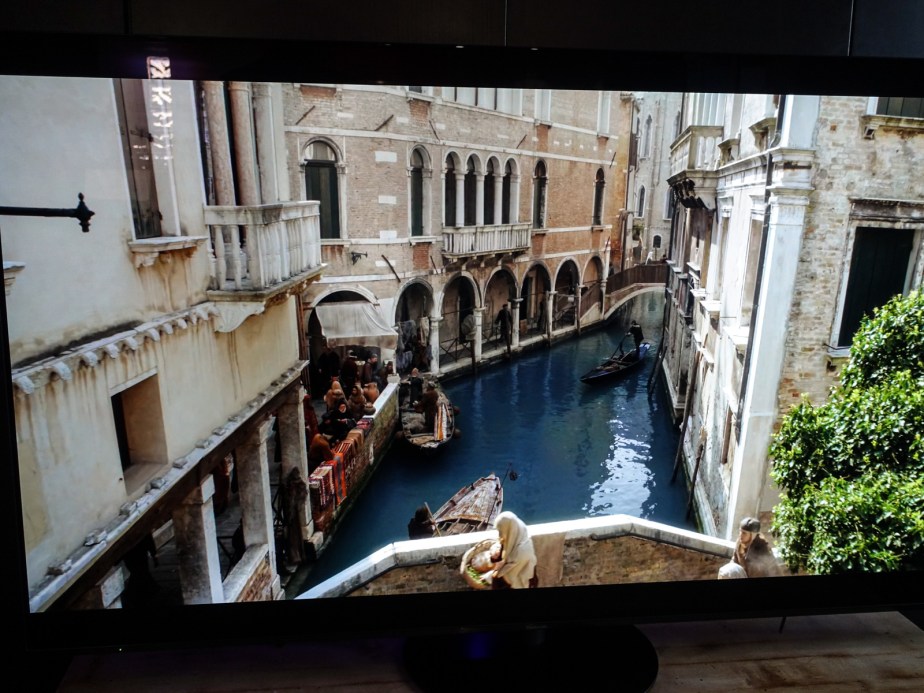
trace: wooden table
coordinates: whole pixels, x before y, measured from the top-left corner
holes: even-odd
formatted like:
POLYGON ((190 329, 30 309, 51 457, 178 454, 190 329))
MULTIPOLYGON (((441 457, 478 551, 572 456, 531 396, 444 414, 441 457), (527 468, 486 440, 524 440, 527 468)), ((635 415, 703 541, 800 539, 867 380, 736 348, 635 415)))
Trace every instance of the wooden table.
MULTIPOLYGON (((758 619, 644 625, 640 627, 658 651, 659 671, 652 693, 755 690, 766 691, 924 691, 924 631, 897 612, 860 614, 758 619)), ((57 693, 110 692, 152 693, 197 691, 201 693, 283 691, 354 691, 405 692, 418 690, 405 674, 401 658, 403 641, 397 637, 365 640, 278 646, 256 646, 186 651, 166 651, 78 656, 71 662, 57 693)))

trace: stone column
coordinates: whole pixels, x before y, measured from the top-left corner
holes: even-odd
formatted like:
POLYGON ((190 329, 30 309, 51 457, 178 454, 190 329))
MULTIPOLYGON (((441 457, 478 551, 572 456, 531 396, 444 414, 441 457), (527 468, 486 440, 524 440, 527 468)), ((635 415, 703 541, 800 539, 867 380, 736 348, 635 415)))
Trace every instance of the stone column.
POLYGON ((272 204, 283 200, 281 193, 281 184, 283 179, 287 181, 285 168, 284 149, 282 162, 279 161, 279 149, 275 130, 276 108, 273 98, 273 85, 266 83, 253 83, 253 108, 257 165, 259 176, 259 187, 262 204, 272 204))
POLYGON ((231 206, 235 204, 235 197, 230 148, 230 141, 226 111, 224 84, 220 82, 209 81, 204 83, 204 91, 209 140, 209 146, 217 205, 231 206))
POLYGON ((239 186, 238 191, 238 202, 242 205, 256 205, 260 203, 259 186, 256 167, 255 148, 250 82, 230 82, 229 87, 233 133, 239 186))
POLYGON ((495 174, 494 177, 494 225, 502 225, 503 201, 503 176, 495 174))
POLYGON ((554 297, 556 296, 557 292, 551 290, 547 292, 546 301, 546 313, 547 317, 546 324, 546 338, 551 344, 554 318, 554 297))
POLYGON ((576 331, 579 336, 581 333, 582 299, 582 295, 581 286, 577 285, 575 288, 575 319, 576 331))
POLYGON ((510 191, 510 206, 511 206, 509 218, 511 224, 519 223, 520 188, 520 176, 511 174, 510 191))
MULTIPOLYGON (((278 420, 279 443, 281 447, 281 472, 280 483, 284 483, 293 468, 297 469, 303 481, 308 484, 307 457, 307 447, 304 410, 302 403, 306 393, 300 382, 296 381, 289 387, 285 402, 276 413, 278 420)), ((314 529, 309 498, 300 512, 300 522, 303 540, 307 540, 312 534, 314 529)))
POLYGON ((767 452, 778 405, 777 399, 785 350, 785 341, 800 255, 805 212, 809 202, 810 185, 808 181, 801 189, 771 187, 769 224, 763 272, 756 315, 751 316, 750 330, 751 354, 741 419, 739 443, 736 449, 732 473, 725 538, 732 539, 736 536, 738 523, 745 516, 758 516, 768 501, 764 490, 768 482, 768 459, 767 452))
POLYGON ((475 330, 473 354, 473 363, 476 364, 480 363, 482 356, 482 330, 483 316, 485 308, 483 307, 477 307, 473 309, 473 314, 475 318, 475 330))
POLYGON ((429 347, 431 354, 431 372, 438 376, 440 373, 439 361, 440 351, 440 346, 439 327, 444 318, 438 317, 430 317, 429 347))
POLYGON ((515 351, 519 349, 519 344, 520 334, 519 330, 520 314, 520 306, 523 300, 522 298, 511 299, 512 325, 512 337, 511 348, 515 351))
POLYGON ((484 179, 485 177, 483 173, 479 172, 475 173, 476 183, 476 211, 475 226, 484 226, 484 179))
POLYGON ((272 491, 270 485, 267 440, 272 433, 270 419, 259 423, 246 441, 235 451, 245 546, 249 548, 256 545, 266 545, 269 556, 269 565, 275 576, 276 565, 272 507, 271 508, 272 491))
MULTIPOLYGON (((232 206, 236 204, 235 191, 224 86, 223 82, 208 81, 204 83, 204 93, 209 143, 209 150, 215 194, 215 204, 223 206, 232 206)), ((238 226, 227 226, 213 232, 213 240, 217 266, 213 274, 216 278, 218 288, 223 288, 226 277, 230 275, 237 287, 241 287, 243 272, 238 226)))
POLYGON ((214 481, 212 476, 208 475, 197 488, 193 490, 173 512, 172 518, 179 565, 179 574, 184 604, 211 604, 224 603, 224 599, 214 511, 213 507, 214 481))
POLYGON ((465 192, 464 188, 465 172, 455 171, 455 178, 456 194, 455 227, 463 227, 465 224, 465 192))

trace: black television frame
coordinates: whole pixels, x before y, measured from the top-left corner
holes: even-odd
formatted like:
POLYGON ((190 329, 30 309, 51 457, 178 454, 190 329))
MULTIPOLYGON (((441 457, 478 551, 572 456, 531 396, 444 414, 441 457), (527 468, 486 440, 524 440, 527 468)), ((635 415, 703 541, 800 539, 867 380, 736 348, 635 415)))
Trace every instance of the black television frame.
MULTIPOLYGON (((311 81, 332 83, 441 84, 566 88, 875 95, 904 92, 924 70, 924 46, 908 42, 921 34, 924 15, 916 10, 909 18, 895 0, 819 0, 817 8, 802 8, 802 42, 761 34, 748 45, 737 39, 725 47, 704 49, 689 37, 714 31, 714 6, 703 16, 676 0, 659 3, 666 19, 684 25, 660 37, 642 23, 643 46, 636 37, 619 50, 611 48, 593 13, 618 3, 572 2, 581 12, 546 22, 528 13, 524 0, 470 0, 462 5, 492 13, 503 3, 502 28, 468 16, 456 26, 435 31, 412 13, 434 3, 409 0, 398 3, 397 20, 380 25, 372 12, 353 34, 334 32, 334 40, 275 38, 258 26, 251 34, 239 24, 221 24, 206 36, 185 25, 160 25, 162 33, 136 31, 129 11, 152 3, 112 1, 125 12, 122 26, 89 27, 85 17, 62 29, 59 18, 46 24, 11 21, 14 30, 0 33, 0 74, 124 77, 146 77, 146 56, 169 55, 174 78, 267 81, 311 81), (806 45, 813 31, 825 40, 806 45), (412 28, 399 28, 402 16, 412 28)), ((727 581, 672 582, 480 593, 468 592, 400 596, 176 607, 150 612, 115 610, 29 613, 25 566, 16 564, 8 602, 14 636, 25 654, 38 656, 103 651, 306 641, 316 637, 339 638, 517 629, 550 626, 625 624, 898 610, 912 612, 924 611, 919 575, 907 573, 793 577, 727 581), (328 624, 323 635, 300 625, 313 621, 328 624)), ((24 557, 11 382, 7 376, 0 383, 2 459, 7 460, 1 500, 10 537, 6 545, 24 557)), ((711 2, 759 22, 763 3, 711 2)), ((4 308, 0 325, 0 359, 9 373, 9 351, 4 308)), ((775 4, 791 11, 807 3, 781 0, 775 4)), ((68 3, 49 3, 67 15, 68 3)))

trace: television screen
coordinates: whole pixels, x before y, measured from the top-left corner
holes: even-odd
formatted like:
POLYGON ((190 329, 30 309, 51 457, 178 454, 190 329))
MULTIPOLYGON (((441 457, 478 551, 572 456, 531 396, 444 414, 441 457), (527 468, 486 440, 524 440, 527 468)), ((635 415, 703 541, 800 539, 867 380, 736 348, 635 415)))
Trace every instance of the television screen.
POLYGON ((27 646, 80 649, 249 640, 328 637, 584 623, 615 623, 899 607, 920 602, 911 586, 922 564, 922 264, 924 101, 890 80, 887 94, 868 83, 762 71, 678 79, 662 64, 625 75, 608 53, 392 46, 319 46, 309 60, 226 70, 192 52, 151 43, 100 70, 9 70, 0 79, 0 240, 2 244, 11 502, 27 646))

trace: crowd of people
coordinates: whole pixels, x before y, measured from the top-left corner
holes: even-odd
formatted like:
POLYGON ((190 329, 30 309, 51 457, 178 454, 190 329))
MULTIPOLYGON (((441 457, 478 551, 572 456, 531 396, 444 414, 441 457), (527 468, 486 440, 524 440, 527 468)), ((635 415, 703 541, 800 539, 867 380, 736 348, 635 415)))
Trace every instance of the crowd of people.
POLYGON ((308 459, 310 472, 326 461, 332 458, 331 447, 344 439, 362 417, 374 413, 375 409, 374 403, 387 385, 389 375, 394 373, 393 363, 389 362, 381 367, 377 353, 367 351, 361 359, 352 349, 341 359, 337 352, 325 342, 317 362, 320 382, 326 385, 327 389, 323 397, 325 409, 318 423, 318 431, 310 441, 308 459))

